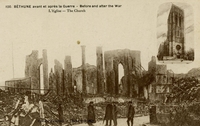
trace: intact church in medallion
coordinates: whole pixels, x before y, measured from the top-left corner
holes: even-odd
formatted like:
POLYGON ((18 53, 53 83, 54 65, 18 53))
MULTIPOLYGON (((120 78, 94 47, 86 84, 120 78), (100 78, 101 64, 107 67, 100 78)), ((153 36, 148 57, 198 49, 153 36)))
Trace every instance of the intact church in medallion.
POLYGON ((188 16, 189 11, 186 16, 184 9, 185 7, 188 11, 187 6, 183 4, 177 4, 177 5, 170 3, 168 7, 163 8, 158 14, 158 22, 157 27, 158 29, 157 36, 159 44, 158 53, 157 57, 159 61, 186 61, 193 61, 194 59, 194 50, 192 46, 193 46, 193 40, 193 36, 190 35, 191 34, 193 35, 193 24, 189 24, 188 18, 186 21, 186 17, 191 18, 189 14, 188 16), (186 41, 192 45, 188 46, 189 44, 187 43, 186 45, 186 41), (166 21, 161 21, 164 20, 166 21), (186 23, 186 28, 185 26, 186 23))

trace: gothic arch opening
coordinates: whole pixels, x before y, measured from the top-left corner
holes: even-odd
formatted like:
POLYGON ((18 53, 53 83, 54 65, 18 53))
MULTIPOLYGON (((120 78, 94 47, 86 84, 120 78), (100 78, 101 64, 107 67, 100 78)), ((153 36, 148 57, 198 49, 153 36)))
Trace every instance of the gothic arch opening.
POLYGON ((43 65, 42 63, 39 67, 39 79, 40 77, 39 82, 40 94, 44 94, 44 78, 43 69, 43 65))
POLYGON ((124 68, 122 64, 120 62, 118 65, 118 92, 117 90, 118 94, 122 94, 123 89, 123 85, 124 81, 123 82, 124 78, 124 68))

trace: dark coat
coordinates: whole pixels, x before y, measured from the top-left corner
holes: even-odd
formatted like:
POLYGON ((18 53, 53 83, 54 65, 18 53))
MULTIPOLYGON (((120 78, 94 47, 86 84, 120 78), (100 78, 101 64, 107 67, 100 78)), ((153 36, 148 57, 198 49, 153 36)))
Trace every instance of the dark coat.
POLYGON ((111 104, 108 104, 106 107, 105 115, 104 120, 112 120, 113 119, 112 106, 111 104))
POLYGON ((117 124, 117 116, 118 112, 117 107, 118 106, 114 105, 112 107, 112 112, 113 116, 114 126, 118 125, 117 124))
POLYGON ((128 107, 127 118, 134 118, 135 112, 135 110, 133 106, 131 105, 128 107))
POLYGON ((87 117, 88 122, 93 123, 97 122, 95 120, 95 113, 93 105, 89 105, 88 108, 88 119, 87 117))
POLYGON ((113 117, 116 118, 117 117, 118 109, 117 111, 117 106, 115 105, 113 105, 112 108, 113 117))

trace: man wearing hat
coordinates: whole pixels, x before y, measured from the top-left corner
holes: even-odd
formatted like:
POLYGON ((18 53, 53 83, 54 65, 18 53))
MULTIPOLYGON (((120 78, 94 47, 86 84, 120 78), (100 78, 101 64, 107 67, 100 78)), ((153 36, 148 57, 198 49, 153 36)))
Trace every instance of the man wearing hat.
POLYGON ((95 113, 94 108, 92 100, 89 104, 88 109, 88 116, 87 121, 89 126, 93 126, 93 122, 94 124, 96 122, 95 117, 95 113))
POLYGON ((128 126, 130 126, 130 123, 128 122, 131 122, 131 126, 133 126, 133 121, 135 113, 135 110, 133 104, 132 106, 132 101, 129 101, 128 105, 129 103, 128 107, 127 116, 127 122, 128 126))
POLYGON ((106 107, 105 113, 104 120, 106 120, 106 125, 105 126, 111 126, 112 125, 113 115, 113 106, 110 101, 109 101, 106 107), (109 122, 109 125, 108 124, 109 122))
POLYGON ((112 114, 113 118, 114 126, 117 126, 117 116, 118 112, 117 107, 117 102, 112 102, 112 114))

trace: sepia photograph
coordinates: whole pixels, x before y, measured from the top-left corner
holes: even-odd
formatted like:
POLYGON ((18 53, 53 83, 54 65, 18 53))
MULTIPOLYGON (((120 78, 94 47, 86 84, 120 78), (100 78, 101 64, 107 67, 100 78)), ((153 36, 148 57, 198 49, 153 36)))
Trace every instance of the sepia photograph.
POLYGON ((21 0, 0 0, 0 44, 0 126, 199 126, 200 122, 200 28, 200 0, 153 0, 149 1, 145 0, 126 0, 122 1, 114 0, 101 0, 97 1, 89 0, 61 0, 57 1, 53 0, 46 0, 42 1, 38 0, 31 1, 21 0))
POLYGON ((194 61, 194 23, 193 10, 191 6, 185 3, 166 3, 161 5, 160 5, 157 17, 157 35, 159 48, 158 49, 158 53, 157 57, 159 61, 162 61, 166 63, 169 62, 179 63, 182 62, 190 63, 190 62, 194 61))

